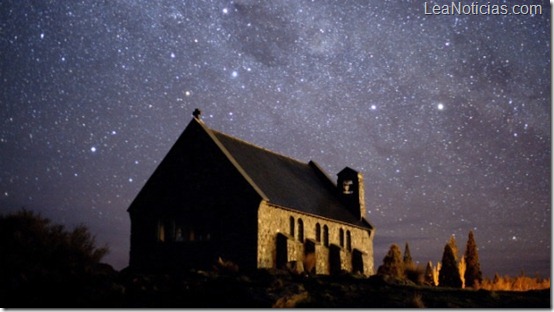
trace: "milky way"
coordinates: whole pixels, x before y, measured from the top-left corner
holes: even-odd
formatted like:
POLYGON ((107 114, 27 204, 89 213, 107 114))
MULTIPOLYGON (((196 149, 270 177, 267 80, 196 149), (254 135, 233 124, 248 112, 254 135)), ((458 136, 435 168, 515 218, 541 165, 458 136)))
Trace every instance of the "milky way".
POLYGON ((550 276, 551 211, 550 4, 543 1, 540 12, 525 15, 427 14, 422 1, 62 1, 11 1, 0 2, 0 63, 0 213, 26 207, 69 227, 83 222, 91 229, 100 244, 109 244, 112 253, 105 259, 119 269, 127 266, 130 229, 126 209, 191 119, 195 107, 202 109, 204 122, 210 127, 299 160, 318 162, 332 177, 347 165, 364 173, 369 221, 376 227, 375 266, 380 264, 391 243, 409 244, 413 258, 422 264, 440 261, 444 245, 453 234, 462 253, 470 230, 474 231, 484 275, 532 273, 550 276))

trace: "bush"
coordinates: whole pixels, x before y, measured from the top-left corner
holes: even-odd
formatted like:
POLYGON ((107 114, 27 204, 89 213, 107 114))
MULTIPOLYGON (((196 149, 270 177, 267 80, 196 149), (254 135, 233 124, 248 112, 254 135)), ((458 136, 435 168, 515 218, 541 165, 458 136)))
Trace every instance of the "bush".
POLYGON ((2 305, 10 307, 32 307, 46 305, 55 305, 59 307, 71 305, 73 300, 81 300, 86 294, 94 273, 99 271, 109 275, 111 271, 99 265, 99 261, 109 252, 107 247, 96 247, 95 239, 84 225, 80 225, 71 231, 67 231, 63 225, 52 224, 50 220, 27 210, 22 210, 13 214, 0 216, 0 250, 2 265, 0 293, 2 294, 2 305))
POLYGON ((411 264, 412 265, 405 266, 405 275, 407 279, 411 281, 417 285, 424 285, 426 284, 425 271, 422 267, 411 264))
POLYGON ((550 289, 550 279, 547 278, 545 279, 538 277, 529 277, 522 274, 516 277, 502 276, 496 274, 492 280, 487 278, 483 279, 479 286, 480 289, 488 290, 493 291, 524 291, 535 290, 550 289))

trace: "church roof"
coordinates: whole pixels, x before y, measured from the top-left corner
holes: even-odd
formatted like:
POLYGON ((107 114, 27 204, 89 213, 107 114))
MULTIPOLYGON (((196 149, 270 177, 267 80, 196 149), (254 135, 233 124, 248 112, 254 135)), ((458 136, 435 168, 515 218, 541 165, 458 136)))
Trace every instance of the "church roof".
POLYGON ((335 220, 366 228, 373 228, 365 219, 360 220, 359 216, 353 215, 339 199, 336 186, 317 164, 312 161, 305 163, 276 153, 223 133, 210 129, 201 121, 194 119, 192 122, 198 122, 210 135, 223 150, 241 173, 260 194, 264 198, 273 204, 313 215, 335 220))

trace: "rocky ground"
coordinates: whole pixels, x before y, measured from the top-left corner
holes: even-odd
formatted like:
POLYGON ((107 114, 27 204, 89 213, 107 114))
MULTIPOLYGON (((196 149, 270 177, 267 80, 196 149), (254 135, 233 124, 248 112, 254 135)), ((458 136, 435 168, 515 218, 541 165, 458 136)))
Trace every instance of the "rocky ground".
POLYGON ((12 287, 2 293, 1 304, 5 307, 98 308, 102 307, 115 308, 248 308, 294 307, 341 308, 521 308, 550 308, 550 290, 519 292, 497 292, 454 289, 418 286, 400 281, 390 281, 378 276, 368 278, 346 274, 338 276, 309 276, 282 270, 260 270, 248 273, 233 271, 201 271, 195 270, 170 274, 149 274, 133 272, 129 270, 118 272, 106 266, 89 276, 87 280, 52 281, 16 288, 12 287))
POLYGON ((128 288, 123 305, 127 307, 196 307, 200 308, 253 307, 267 308, 272 307, 290 308, 294 307, 341 308, 504 308, 550 308, 550 291, 510 292, 495 292, 425 287, 388 281, 376 276, 369 278, 358 277, 350 275, 336 276, 309 276, 292 274, 281 271, 259 271, 249 275, 235 274, 219 274, 212 272, 196 271, 179 276, 163 275, 131 275, 127 283, 133 287, 128 288))

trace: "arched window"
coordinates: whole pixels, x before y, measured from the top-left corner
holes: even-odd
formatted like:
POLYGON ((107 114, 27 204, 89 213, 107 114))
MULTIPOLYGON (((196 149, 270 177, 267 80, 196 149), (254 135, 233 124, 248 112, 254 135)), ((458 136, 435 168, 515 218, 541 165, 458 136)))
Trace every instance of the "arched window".
POLYGON ((289 233, 293 238, 295 235, 295 221, 293 217, 291 216, 289 219, 289 224, 290 228, 289 233))
POLYGON ((323 230, 323 240, 324 246, 328 247, 329 245, 329 230, 327 226, 328 225, 324 225, 323 230))
POLYGON ((352 250, 351 239, 351 232, 348 230, 347 229, 346 236, 346 247, 348 251, 351 251, 352 250))
POLYGON ((321 242, 321 227, 319 223, 316 223, 315 234, 316 240, 317 242, 321 242))
POLYGON ((190 227, 187 231, 186 238, 188 241, 195 241, 196 239, 195 235, 195 231, 191 228, 190 227))
POLYGON ((341 247, 344 247, 344 230, 341 228, 339 231, 339 242, 341 247))
POLYGON ((304 240, 304 225, 302 219, 299 218, 298 221, 298 240, 301 242, 305 241, 304 240))
POLYGON ((171 220, 167 226, 169 228, 166 228, 166 239, 168 239, 170 241, 175 241, 176 235, 176 228, 175 221, 173 220, 171 220))
POLYGON ((165 228, 164 223, 163 221, 159 221, 158 224, 158 241, 163 242, 165 241, 165 228))

